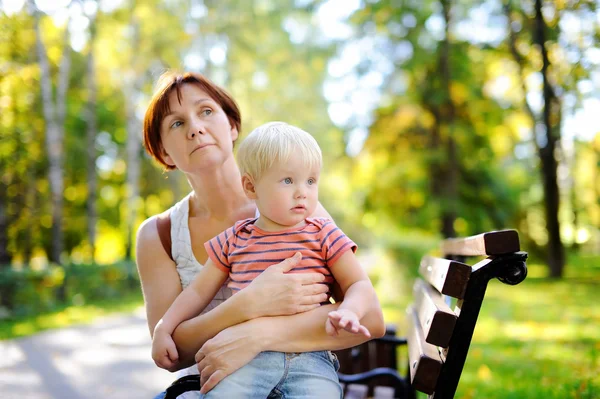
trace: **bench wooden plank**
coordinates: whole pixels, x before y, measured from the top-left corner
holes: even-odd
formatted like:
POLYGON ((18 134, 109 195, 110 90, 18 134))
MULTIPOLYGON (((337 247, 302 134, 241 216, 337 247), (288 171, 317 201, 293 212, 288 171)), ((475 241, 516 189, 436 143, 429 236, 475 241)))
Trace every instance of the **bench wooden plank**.
POLYGON ((374 394, 373 399, 394 399, 394 390, 392 387, 378 386, 374 388, 374 394))
POLYGON ((345 399, 366 399, 368 394, 368 386, 364 385, 354 384, 348 384, 344 398, 345 399))
POLYGON ((425 337, 425 341, 433 345, 440 346, 446 348, 448 345, 456 323, 457 317, 444 300, 441 294, 430 285, 422 280, 418 278, 414 284, 413 292, 415 300, 414 307, 417 313, 419 321, 425 337))
POLYGON ((501 230, 464 238, 456 238, 444 240, 442 244, 442 251, 445 255, 472 256, 478 256, 501 255, 520 251, 520 246, 518 234, 517 230, 501 230))
POLYGON ((433 393, 442 367, 442 362, 437 347, 426 343, 415 308, 411 306, 408 312, 408 339, 409 365, 412 384, 414 388, 425 393, 429 394, 433 393))
POLYGON ((421 276, 441 293, 461 300, 464 296, 471 272, 470 266, 460 262, 428 256, 422 258, 419 269, 421 276))

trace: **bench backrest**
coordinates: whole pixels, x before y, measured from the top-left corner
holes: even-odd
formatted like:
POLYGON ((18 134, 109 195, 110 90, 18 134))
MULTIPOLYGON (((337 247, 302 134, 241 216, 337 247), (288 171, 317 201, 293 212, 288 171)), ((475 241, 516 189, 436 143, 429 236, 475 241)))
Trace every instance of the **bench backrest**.
POLYGON ((413 387, 438 399, 453 398, 465 363, 470 344, 489 280, 496 278, 507 284, 514 285, 524 280, 527 273, 525 262, 527 254, 520 251, 518 233, 514 230, 502 230, 465 238, 444 240, 442 247, 444 259, 427 256, 422 259, 419 271, 423 279, 417 279, 414 286, 414 302, 408 309, 409 330, 408 334, 409 368, 413 387), (466 256, 488 256, 472 266, 465 263, 466 256), (455 308, 451 309, 448 302, 449 297, 457 299, 455 308))

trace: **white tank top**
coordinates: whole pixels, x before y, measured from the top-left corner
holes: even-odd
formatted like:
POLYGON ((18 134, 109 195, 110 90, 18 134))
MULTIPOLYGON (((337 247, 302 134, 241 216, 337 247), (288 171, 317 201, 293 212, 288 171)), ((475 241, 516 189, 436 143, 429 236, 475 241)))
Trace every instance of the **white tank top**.
MULTIPOLYGON (((188 223, 189 215, 189 201, 191 193, 171 208, 170 216, 171 222, 171 227, 172 257, 176 264, 176 269, 179 275, 182 286, 185 289, 191 282, 204 265, 198 262, 193 253, 190 232, 188 223)), ((232 295, 232 291, 224 285, 220 288, 215 297, 202 313, 205 313, 220 304, 232 295)), ((177 373, 177 378, 187 375, 194 374, 198 374, 198 370, 195 364, 189 368, 181 370, 177 373)), ((184 399, 199 398, 199 392, 188 392, 178 397, 184 399)))

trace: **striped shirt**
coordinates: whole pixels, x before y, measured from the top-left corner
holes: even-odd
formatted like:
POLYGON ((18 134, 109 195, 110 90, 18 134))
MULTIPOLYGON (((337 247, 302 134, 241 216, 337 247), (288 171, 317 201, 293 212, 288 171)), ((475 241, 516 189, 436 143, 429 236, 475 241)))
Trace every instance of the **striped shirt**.
POLYGON ((326 283, 331 284, 334 280, 330 269, 340 257, 344 253, 348 250, 356 251, 356 244, 351 240, 336 226, 332 220, 323 218, 306 218, 306 226, 275 232, 268 232, 259 228, 254 224, 257 218, 253 218, 240 221, 205 244, 206 251, 216 267, 229 274, 230 279, 228 286, 234 293, 246 287, 261 273, 270 266, 278 263, 292 256, 297 252, 301 252, 303 260, 290 272, 295 273, 319 272, 326 276, 326 283))

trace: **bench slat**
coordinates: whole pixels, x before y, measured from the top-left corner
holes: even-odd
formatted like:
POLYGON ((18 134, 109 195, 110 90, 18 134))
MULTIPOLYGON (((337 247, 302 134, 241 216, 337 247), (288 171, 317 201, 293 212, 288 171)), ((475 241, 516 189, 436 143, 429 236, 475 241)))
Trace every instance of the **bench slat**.
POLYGON ((464 297, 466 288, 471 272, 471 267, 463 263, 455 261, 428 256, 424 256, 421 261, 419 271, 422 277, 440 292, 445 295, 460 299, 464 297))
POLYGON ((500 231, 489 232, 478 235, 465 238, 457 238, 444 240, 442 244, 442 252, 446 255, 471 256, 478 256, 499 255, 517 252, 520 252, 520 247, 518 233, 516 230, 502 230, 500 231))
POLYGON ((437 347, 426 342, 415 309, 411 305, 408 312, 408 337, 409 365, 412 384, 415 389, 429 394, 433 393, 442 366, 442 362, 437 347))
POLYGON ((435 346, 447 347, 453 332, 456 323, 457 317, 444 300, 441 294, 428 284, 420 279, 416 279, 413 290, 415 301, 414 307, 417 312, 418 318, 425 337, 425 341, 435 346))
POLYGON ((344 397, 344 399, 366 399, 368 394, 368 386, 364 385, 354 384, 348 384, 346 389, 346 393, 344 397))
POLYGON ((374 388, 374 394, 373 399, 394 399, 394 390, 392 387, 378 386, 374 388))

